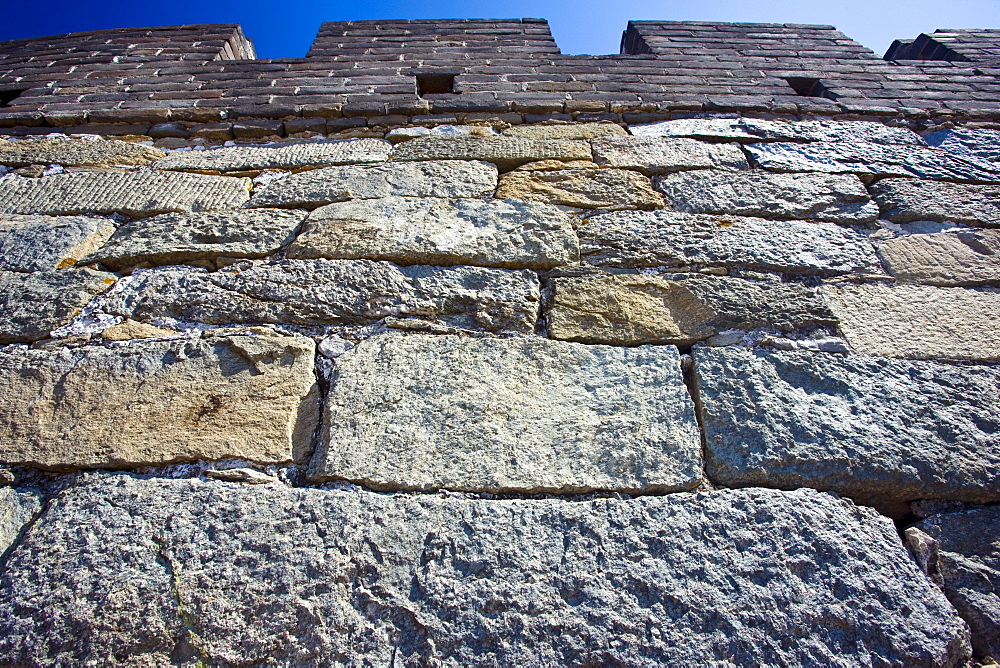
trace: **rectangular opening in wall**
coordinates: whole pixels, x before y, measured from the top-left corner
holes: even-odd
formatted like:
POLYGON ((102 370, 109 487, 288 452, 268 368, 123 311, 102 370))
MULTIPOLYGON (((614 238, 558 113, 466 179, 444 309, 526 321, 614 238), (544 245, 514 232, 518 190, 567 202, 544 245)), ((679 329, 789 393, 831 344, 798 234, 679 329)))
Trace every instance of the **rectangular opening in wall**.
POLYGON ((452 94, 456 92, 454 88, 456 75, 447 73, 415 74, 418 95, 422 97, 426 94, 452 94))
POLYGON ((807 97, 829 97, 827 94, 827 89, 818 78, 806 77, 786 77, 785 80, 797 95, 807 97))
POLYGON ((6 107, 11 106, 16 99, 28 89, 9 89, 7 90, 0 90, 0 107, 6 107))

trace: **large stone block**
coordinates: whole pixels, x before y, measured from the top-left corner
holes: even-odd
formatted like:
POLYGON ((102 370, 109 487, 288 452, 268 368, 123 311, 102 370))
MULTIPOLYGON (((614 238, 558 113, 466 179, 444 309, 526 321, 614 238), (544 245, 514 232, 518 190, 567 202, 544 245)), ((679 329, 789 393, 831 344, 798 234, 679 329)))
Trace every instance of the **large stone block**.
POLYGON ((769 327, 790 331, 801 328, 832 325, 837 321, 813 290, 797 284, 749 281, 736 278, 693 275, 677 280, 651 276, 616 274, 552 279, 553 295, 552 305, 547 317, 549 335, 556 339, 616 345, 655 343, 687 345, 731 328, 748 329, 769 327))
POLYGON ((810 219, 845 224, 854 224, 874 221, 878 216, 878 208, 871 200, 860 179, 852 175, 814 174, 774 174, 763 172, 745 172, 714 170, 696 170, 657 177, 654 181, 656 188, 666 196, 666 208, 688 213, 714 213, 780 219, 810 219))
POLYGON ((573 140, 593 139, 599 137, 620 136, 629 134, 624 128, 614 122, 598 122, 594 123, 569 123, 547 124, 515 125, 503 130, 502 134, 506 136, 540 140, 544 139, 573 140))
POLYGON ((262 258, 274 253, 293 240, 298 229, 306 217, 306 212, 267 209, 218 212, 167 214, 137 220, 123 225, 105 245, 85 258, 84 262, 98 262, 116 271, 140 265, 160 265, 213 260, 221 256, 233 258, 262 258))
POLYGON ((0 561, 4 560, 7 552, 15 543, 26 525, 35 518, 42 508, 42 496, 36 492, 17 489, 13 487, 0 487, 0 561))
POLYGON ((939 579, 949 600, 971 627, 973 647, 979 656, 1000 657, 1000 552, 996 540, 1000 533, 1000 506, 991 506, 931 517, 915 525, 916 529, 931 537, 934 542, 930 563, 932 576, 939 579))
POLYGON ((249 179, 154 171, 140 172, 96 172, 59 175, 40 178, 11 177, 0 181, 0 213, 70 215, 88 212, 103 213, 118 213, 136 217, 141 217, 171 212, 220 210, 240 208, 248 201, 251 183, 249 179))
POLYGON ((11 271, 44 271, 72 265, 106 241, 115 231, 115 225, 110 219, 80 216, 66 217, 0 215, 0 270, 11 271))
POLYGON ((729 486, 762 486, 792 489, 803 486, 834 491, 884 508, 922 498, 1000 501, 1000 450, 996 448, 1000 424, 1000 371, 990 367, 963 367, 937 363, 806 352, 784 352, 727 348, 696 348, 694 357, 706 451, 706 471, 710 480, 729 486))
POLYGON ((394 335, 371 338, 338 358, 336 373, 326 400, 322 440, 310 470, 313 479, 350 479, 381 489, 440 489, 498 492, 581 492, 601 489, 628 492, 665 492, 691 489, 702 480, 701 445, 693 405, 682 378, 679 355, 673 346, 622 348, 556 342, 532 336, 507 339, 471 339, 452 336, 394 335))
POLYGON ((1000 186, 937 182, 912 179, 883 179, 871 185, 870 190, 884 217, 898 223, 926 220, 933 221, 947 221, 976 226, 1000 227, 1000 186))
POLYGON ((829 223, 798 221, 771 221, 759 218, 702 214, 689 214, 666 211, 643 212, 621 211, 589 217, 577 230, 580 238, 582 260, 585 264, 614 267, 649 267, 695 265, 730 267, 801 274, 883 273, 873 246, 864 236, 852 230, 829 223))
POLYGON ((513 171, 503 175, 496 193, 497 198, 513 198, 588 209, 620 210, 625 209, 654 209, 663 207, 663 197, 653 189, 649 178, 632 170, 614 169, 581 169, 513 171))
POLYGON ((102 167, 146 165, 166 155, 162 150, 140 144, 114 140, 56 139, 0 141, 0 165, 17 166, 57 164, 67 166, 81 166, 102 167))
POLYGON ((757 164, 766 169, 777 171, 802 172, 851 173, 857 174, 903 176, 931 179, 989 183, 1000 183, 1000 165, 973 158, 961 158, 939 149, 915 146, 878 144, 865 142, 831 142, 827 143, 765 143, 748 145, 746 149, 757 164))
POLYGON ((923 146, 924 142, 916 133, 905 128, 887 126, 877 122, 851 121, 847 122, 824 120, 798 121, 770 120, 749 118, 718 119, 679 119, 644 125, 634 125, 629 128, 633 135, 643 137, 686 137, 714 141, 738 141, 744 143, 766 141, 786 141, 829 142, 861 141, 883 144, 903 144, 923 146))
POLYGON ((856 665, 957 666, 970 654, 967 626, 906 552, 891 522, 871 511, 816 491, 734 490, 622 500, 469 500, 431 496, 382 495, 186 479, 178 480, 94 474, 56 499, 10 559, 0 579, 0 654, 15 665, 82 664, 166 665, 201 662, 208 665, 352 663, 379 665, 698 665, 724 661, 739 665, 856 665))
POLYGON ((635 137, 628 136, 596 139, 591 142, 595 163, 609 167, 634 169, 647 174, 660 174, 695 169, 713 168, 735 170, 749 170, 747 159, 737 144, 714 144, 683 138, 635 137))
POLYGON ((492 165, 484 162, 468 161, 431 161, 427 162, 391 163, 380 165, 356 165, 329 167, 293 175, 261 188, 248 204, 253 207, 294 207, 315 208, 321 205, 353 199, 367 199, 394 196, 457 198, 465 197, 476 198, 492 194, 497 185, 497 169, 492 165))
POLYGON ((190 460, 236 457, 266 463, 286 462, 308 454, 318 414, 318 398, 313 370, 314 344, 307 338, 237 336, 167 341, 136 341, 118 348, 91 347, 44 350, 9 348, 0 352, 0 462, 58 469, 155 465, 190 460))
POLYGON ((899 279, 927 284, 947 286, 969 286, 989 284, 1000 284, 1000 230, 980 230, 970 229, 965 231, 909 235, 883 241, 879 245, 879 252, 891 274, 899 279))
POLYGON ((464 136, 444 137, 427 135, 396 145, 392 158, 397 160, 474 160, 494 163, 500 169, 505 171, 529 162, 552 159, 565 161, 576 160, 590 160, 592 156, 590 145, 583 141, 537 139, 503 136, 494 137, 464 136))
POLYGON ((229 324, 281 323, 311 325, 370 323, 386 317, 412 318, 461 328, 532 332, 537 316, 540 288, 535 272, 467 267, 398 266, 392 263, 363 260, 290 260, 275 264, 264 264, 240 271, 222 270, 210 273, 196 269, 172 268, 148 271, 134 276, 126 287, 118 292, 103 306, 111 313, 147 322, 158 317, 222 325, 229 324))
POLYGON ((28 273, 21 273, 0 271, 0 344, 20 342, 29 342, 45 338, 55 329, 66 324, 96 295, 116 282, 117 275, 86 269, 63 269, 28 273))
POLYGON ((993 288, 974 289, 907 285, 861 284, 825 285, 822 290, 825 299, 840 322, 840 330, 854 349, 861 353, 897 357, 990 360, 1000 359, 1000 290, 993 288))
POLYGON ((365 138, 319 142, 297 143, 274 147, 246 146, 237 146, 198 151, 174 151, 154 164, 154 168, 172 170, 209 170, 221 172, 240 171, 254 171, 268 169, 293 169, 385 161, 392 151, 392 144, 384 140, 365 138))
POLYGON ((357 200, 324 206, 311 213, 304 230, 288 249, 287 257, 302 259, 328 258, 388 260, 400 264, 461 265, 543 269, 577 262, 579 258, 579 243, 568 216, 557 208, 537 203, 512 200, 493 200, 389 197, 372 200, 357 200))
POLYGON ((995 162, 1000 162, 1000 130, 957 128, 939 130, 929 134, 924 138, 928 144, 943 149, 956 156, 990 161, 995 162))

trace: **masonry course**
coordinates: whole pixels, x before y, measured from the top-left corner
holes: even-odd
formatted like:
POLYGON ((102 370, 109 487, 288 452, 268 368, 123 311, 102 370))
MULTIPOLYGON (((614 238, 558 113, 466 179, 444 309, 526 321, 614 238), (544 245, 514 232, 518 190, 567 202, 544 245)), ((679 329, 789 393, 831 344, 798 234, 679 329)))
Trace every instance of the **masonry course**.
POLYGON ((306 58, 261 60, 237 25, 123 29, 0 43, 0 341, 0 660, 20 665, 328 663, 870 665, 976 666, 997 658, 992 510, 997 500, 997 256, 1000 39, 990 30, 937 31, 894 45, 882 59, 829 26, 632 21, 615 56, 565 56, 541 19, 335 22, 324 24, 306 58))

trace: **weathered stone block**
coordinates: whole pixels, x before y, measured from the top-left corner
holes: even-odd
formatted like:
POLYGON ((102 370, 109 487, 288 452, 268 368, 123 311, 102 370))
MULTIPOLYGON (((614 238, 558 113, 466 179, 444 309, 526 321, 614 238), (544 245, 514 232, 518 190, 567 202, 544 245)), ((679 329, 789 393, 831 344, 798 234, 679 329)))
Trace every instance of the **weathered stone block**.
POLYGON ((497 198, 512 198, 580 208, 616 210, 627 209, 654 209, 663 207, 663 197, 652 188, 649 178, 630 170, 608 169, 566 169, 556 170, 513 171, 503 175, 496 193, 497 198))
POLYGON ((102 167, 146 165, 166 155, 162 150, 140 144, 114 140, 53 139, 0 141, 0 164, 11 166, 42 164, 58 164, 66 166, 85 166, 102 167))
POLYGON ((676 491, 694 488, 701 480, 701 445, 693 407, 681 375, 679 355, 674 347, 619 348, 555 342, 537 337, 482 339, 426 335, 372 337, 338 358, 336 374, 327 397, 322 441, 310 469, 313 479, 345 478, 383 489, 439 489, 498 492, 676 491))
POLYGON ((1000 165, 976 159, 957 157, 940 149, 900 145, 889 145, 861 142, 825 143, 773 143, 751 144, 745 147, 755 162, 763 168, 776 171, 844 173, 917 177, 923 179, 931 179, 991 183, 1000 182, 1000 165))
POLYGON ((883 216, 894 222, 901 223, 924 220, 937 221, 948 221, 976 226, 987 226, 1000 227, 1000 186, 946 183, 911 179, 881 179, 870 187, 873 199, 877 202, 883 216))
POLYGON ((106 241, 115 232, 115 225, 110 219, 83 216, 65 217, 0 215, 0 270, 13 271, 44 271, 72 265, 106 241))
POLYGON ((833 324, 837 321, 813 290, 794 284, 749 281, 737 278, 690 275, 678 281, 652 276, 617 274, 552 279, 553 301, 547 319, 549 335, 556 339, 616 345, 655 343, 687 345, 727 329, 752 329, 762 327, 774 327, 787 331, 802 328, 833 324))
POLYGON ((144 172, 101 172, 58 175, 35 179, 13 177, 0 181, 0 213, 66 215, 72 215, 86 212, 105 213, 119 213, 135 217, 141 217, 171 212, 231 209, 242 207, 248 200, 251 183, 249 179, 166 172, 148 171, 144 172))
POLYGON ((546 269, 579 261, 579 243, 568 216, 558 209, 543 204, 510 200, 492 200, 389 197, 371 200, 358 200, 324 206, 312 212, 304 230, 288 249, 287 257, 299 259, 367 259, 392 261, 398 264, 467 265, 513 268, 546 269))
POLYGON ((897 357, 989 360, 1000 359, 1000 290, 989 288, 975 289, 905 285, 859 284, 825 285, 822 290, 825 299, 840 321, 840 328, 845 338, 859 353, 897 357))
POLYGON ((597 122, 595 123, 573 123, 516 125, 503 130, 503 135, 507 136, 541 140, 545 139, 558 140, 583 140, 603 137, 627 135, 626 130, 616 123, 608 122, 597 122))
POLYGON ((678 665, 726 660, 739 665, 958 665, 970 654, 967 629, 943 596, 913 563, 889 521, 868 510, 816 491, 733 490, 621 500, 468 500, 425 495, 393 496, 210 481, 93 474, 58 497, 8 563, 0 579, 0 653, 13 663, 35 665, 60 662, 165 665, 182 661, 218 664, 349 662, 414 665, 565 665, 569 664, 678 665))
POLYGON ((879 244, 878 249, 890 273, 899 279, 932 285, 953 286, 971 286, 995 283, 1000 284, 1000 230, 982 230, 970 229, 965 231, 907 235, 884 241, 879 244))
POLYGON ((943 149, 956 156, 996 162, 1000 162, 1000 130, 954 128, 937 131, 929 134, 924 138, 928 144, 943 149))
POLYGON ((763 172, 744 172, 713 170, 696 170, 657 177, 654 181, 656 188, 665 195, 667 208, 690 213, 715 213, 779 219, 811 219, 844 224, 854 224, 872 221, 878 217, 878 208, 871 201, 861 181, 854 175, 810 174, 774 174, 763 172))
POLYGON ((386 133, 385 139, 394 144, 420 137, 429 136, 464 136, 468 135, 483 136, 496 136, 496 131, 491 127, 485 126, 452 125, 448 124, 432 127, 412 127, 396 128, 386 133))
POLYGON ((242 146, 226 147, 201 151, 174 151, 154 164, 154 168, 170 170, 214 170, 219 172, 274 169, 290 169, 386 161, 392 151, 392 145, 387 141, 369 138, 290 144, 276 147, 242 146))
POLYGON ((867 503, 886 507, 924 497, 979 501, 1000 501, 1000 453, 995 446, 1000 419, 999 370, 988 367, 959 367, 943 364, 808 352, 784 352, 728 348, 696 348, 695 358, 702 423, 705 432, 707 477, 726 486, 761 486, 791 489, 803 486, 834 491, 867 503))
POLYGON ((329 167, 293 175, 261 188, 249 203, 250 207, 294 207, 315 208, 321 205, 353 199, 369 199, 393 196, 436 197, 446 198, 479 197, 491 194, 497 185, 497 171, 495 166, 484 162, 467 161, 392 163, 381 165, 364 165, 329 167))
POLYGON ((891 127, 876 122, 815 120, 811 121, 790 121, 747 118, 719 119, 679 119, 644 125, 633 125, 628 128, 633 135, 641 137, 688 137, 713 141, 738 141, 743 143, 765 141, 787 141, 830 142, 860 141, 884 144, 903 144, 923 146, 924 142, 919 135, 905 128, 891 127))
POLYGON ((48 350, 0 349, 0 462, 59 469, 153 465, 189 460, 235 457, 261 462, 286 462, 308 453, 319 410, 313 371, 314 343, 307 338, 235 336, 166 341, 138 341, 118 348, 90 347, 48 350))
POLYGON ((609 137, 591 141, 595 162, 599 165, 610 167, 634 169, 647 174, 660 174, 695 169, 713 168, 735 170, 749 170, 747 159, 737 144, 712 144, 691 139, 647 137, 609 137))
POLYGON ((582 141, 531 139, 501 136, 495 137, 461 136, 450 137, 428 136, 414 139, 396 146, 392 157, 396 160, 463 160, 484 161, 496 164, 499 169, 505 171, 529 162, 551 159, 560 160, 591 160, 590 144, 582 141))
POLYGON ((829 223, 798 221, 770 221, 760 218, 681 213, 665 211, 645 212, 621 211, 589 217, 577 230, 581 241, 581 256, 585 264, 614 267, 646 267, 696 265, 728 267, 803 274, 883 273, 873 246, 864 236, 852 230, 829 223))
POLYGON ((117 277, 112 274, 85 269, 63 269, 28 273, 20 273, 0 271, 0 344, 35 341, 47 337, 51 331, 69 322, 94 296, 114 283, 117 277))
POLYGON ((25 525, 35 518, 42 508, 42 502, 41 495, 36 492, 6 487, 0 487, 0 559, 4 558, 8 549, 14 545, 25 525))
POLYGON ((939 579, 948 598, 972 629, 972 646, 978 655, 996 657, 1000 654, 1000 589, 996 586, 1000 576, 1000 554, 996 541, 1000 531, 1000 506, 992 506, 932 517, 916 524, 915 528, 931 537, 934 542, 935 557, 932 561, 932 575, 939 579))
POLYGON ((306 212, 266 209, 219 212, 168 214, 142 219, 123 225, 105 245, 85 258, 84 262, 98 262, 116 271, 140 265, 162 265, 214 259, 221 256, 237 258, 261 258, 272 254, 293 240, 296 232, 306 217, 306 212))
POLYGON ((104 306, 111 313, 145 321, 155 318, 169 318, 213 324, 279 323, 318 325, 373 322, 385 317, 412 318, 469 329, 533 331, 541 292, 535 272, 469 267, 398 266, 391 263, 362 260, 290 260, 275 264, 259 265, 243 271, 222 270, 210 273, 195 269, 169 268, 139 273, 104 306))

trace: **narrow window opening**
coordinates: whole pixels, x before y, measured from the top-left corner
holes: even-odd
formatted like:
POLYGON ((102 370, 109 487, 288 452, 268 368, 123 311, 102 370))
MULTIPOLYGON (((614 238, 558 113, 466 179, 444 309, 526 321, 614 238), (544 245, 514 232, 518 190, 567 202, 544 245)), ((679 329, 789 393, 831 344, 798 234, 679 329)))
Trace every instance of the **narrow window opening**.
POLYGON ((28 89, 13 89, 11 90, 0 90, 0 107, 7 107, 12 105, 10 104, 28 89))
POLYGON ((451 94, 455 93, 455 74, 415 74, 418 95, 422 97, 426 94, 451 94))
POLYGON ((807 97, 828 97, 827 93, 828 89, 823 85, 819 79, 808 77, 787 77, 785 80, 797 95, 807 97))

